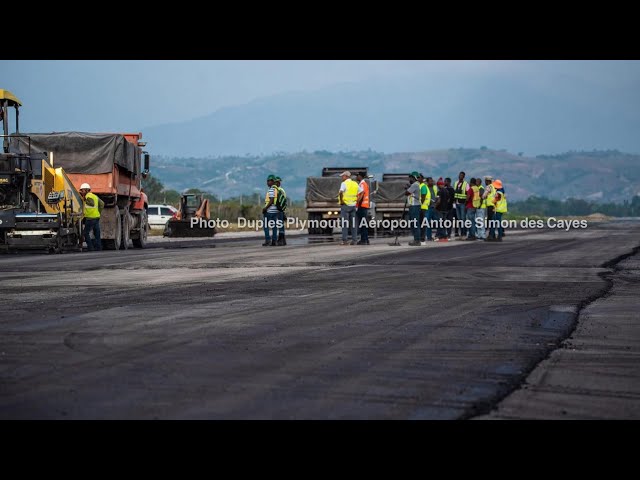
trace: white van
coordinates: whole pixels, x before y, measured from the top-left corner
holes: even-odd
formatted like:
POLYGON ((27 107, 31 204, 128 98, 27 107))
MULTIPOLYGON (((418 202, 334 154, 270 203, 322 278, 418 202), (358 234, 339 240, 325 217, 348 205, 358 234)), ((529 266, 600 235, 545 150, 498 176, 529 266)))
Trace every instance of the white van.
POLYGON ((178 210, 174 207, 170 205, 149 205, 147 212, 148 217, 148 221, 150 228, 157 229, 163 229, 167 221, 177 214, 178 210))

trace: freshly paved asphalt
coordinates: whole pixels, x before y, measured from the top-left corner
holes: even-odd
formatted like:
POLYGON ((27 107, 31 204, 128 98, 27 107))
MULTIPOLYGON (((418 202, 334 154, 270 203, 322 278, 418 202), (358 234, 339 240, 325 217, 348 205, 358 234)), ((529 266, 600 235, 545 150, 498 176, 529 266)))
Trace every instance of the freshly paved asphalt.
POLYGON ((619 222, 591 225, 586 230, 510 232, 503 243, 453 242, 422 247, 388 246, 389 239, 374 240, 374 245, 341 247, 334 242, 292 238, 288 247, 261 247, 256 239, 175 244, 171 248, 57 255, 0 254, 0 418, 9 419, 445 419, 468 418, 638 418, 640 396, 638 308, 639 256, 623 259, 640 246, 640 222, 619 222))

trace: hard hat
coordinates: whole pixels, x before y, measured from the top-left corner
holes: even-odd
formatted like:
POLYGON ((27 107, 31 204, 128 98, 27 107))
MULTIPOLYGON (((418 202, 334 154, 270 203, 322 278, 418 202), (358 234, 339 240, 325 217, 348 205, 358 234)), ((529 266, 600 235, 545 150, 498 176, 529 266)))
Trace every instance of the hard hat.
POLYGON ((89 184, 87 183, 83 183, 80 187, 80 189, 84 189, 91 190, 91 188, 89 184))
POLYGON ((498 189, 502 188, 503 186, 501 180, 498 179, 493 182, 493 186, 498 189))

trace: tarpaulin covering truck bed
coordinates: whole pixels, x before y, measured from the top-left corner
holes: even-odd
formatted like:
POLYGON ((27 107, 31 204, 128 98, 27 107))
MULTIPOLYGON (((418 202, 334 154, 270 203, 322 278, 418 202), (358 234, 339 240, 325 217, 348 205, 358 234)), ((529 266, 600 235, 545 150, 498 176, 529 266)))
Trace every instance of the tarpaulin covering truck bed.
POLYGON ((28 153, 30 138, 31 152, 53 152, 56 166, 62 167, 67 173, 99 174, 112 172, 114 164, 119 166, 134 174, 140 173, 140 155, 137 148, 121 134, 70 132, 60 133, 24 133, 28 138, 12 138, 11 150, 17 153, 28 153))

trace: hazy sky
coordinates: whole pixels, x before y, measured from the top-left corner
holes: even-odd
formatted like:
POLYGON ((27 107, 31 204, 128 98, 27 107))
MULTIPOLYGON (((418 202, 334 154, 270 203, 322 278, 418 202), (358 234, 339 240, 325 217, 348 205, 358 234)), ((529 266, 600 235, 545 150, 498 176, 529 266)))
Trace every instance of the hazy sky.
MULTIPOLYGON (((445 72, 472 78, 490 74, 517 75, 538 89, 553 89, 557 79, 575 79, 581 85, 610 88, 640 85, 640 62, 583 61, 277 61, 0 61, 0 88, 11 90, 24 104, 21 114, 22 131, 137 131, 149 126, 187 120, 212 113, 222 107, 243 104, 257 98, 292 91, 311 91, 339 83, 394 77, 414 77, 434 75, 445 72)), ((625 102, 624 98, 611 100, 625 102)))

